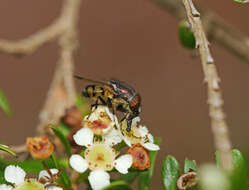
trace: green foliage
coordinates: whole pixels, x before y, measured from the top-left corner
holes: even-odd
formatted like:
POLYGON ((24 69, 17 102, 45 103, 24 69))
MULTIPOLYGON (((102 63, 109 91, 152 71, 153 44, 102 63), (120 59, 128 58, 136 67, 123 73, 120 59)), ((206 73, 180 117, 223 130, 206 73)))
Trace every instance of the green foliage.
POLYGON ((51 157, 51 159, 53 163, 53 168, 57 168, 57 169, 61 170, 61 173, 59 177, 60 181, 65 188, 68 189, 72 189, 71 181, 70 178, 66 172, 66 169, 61 165, 60 164, 54 154, 52 154, 51 157))
POLYGON ((89 114, 89 109, 86 101, 85 98, 84 99, 81 95, 77 95, 76 97, 75 104, 77 107, 78 108, 79 108, 83 116, 83 117, 89 114))
POLYGON ((245 161, 241 152, 237 149, 233 149, 232 151, 233 163, 235 168, 237 168, 244 167, 245 163, 245 161))
POLYGON ((58 128, 62 134, 66 137, 67 137, 70 132, 70 127, 65 124, 62 122, 61 121, 58 125, 58 128))
POLYGON ((248 3, 249 1, 249 0, 233 0, 234 2, 243 3, 248 3))
POLYGON ((194 160, 190 160, 186 158, 184 162, 184 173, 186 173, 190 171, 191 169, 195 171, 197 171, 197 166, 195 161, 194 160))
POLYGON ((0 145, 0 150, 7 152, 12 155, 15 156, 16 156, 16 153, 9 148, 8 146, 1 144, 0 145))
POLYGON ((181 21, 179 25, 178 32, 179 39, 183 47, 190 49, 195 49, 196 45, 196 41, 193 33, 189 28, 189 25, 187 21, 186 20, 182 20, 184 21, 181 21))
POLYGON ((239 150, 235 149, 232 152, 234 166, 234 170, 231 176, 231 190, 248 190, 249 182, 249 167, 248 162, 249 158, 249 154, 247 155, 246 153, 247 158, 245 162, 245 160, 243 157, 243 156, 239 150))
MULTIPOLYGON (((34 160, 16 161, 6 161, 2 159, 0 159, 0 171, 4 171, 5 167, 9 165, 16 165, 22 168, 28 173, 38 173, 42 170, 44 170, 44 168, 42 162, 44 161, 48 167, 49 168, 54 168, 54 163, 49 157, 48 159, 42 160, 34 160)), ((66 159, 60 159, 62 158, 58 159, 57 158, 57 163, 59 163, 59 167, 60 166, 64 168, 68 168, 69 167, 68 162, 66 159)))
POLYGON ((180 169, 178 161, 172 156, 168 155, 170 156, 167 156, 163 163, 163 165, 161 171, 162 179, 165 190, 177 190, 177 179, 179 178, 180 174, 180 169))
POLYGON ((68 156, 69 157, 70 157, 72 153, 71 152, 71 147, 69 142, 66 136, 64 136, 63 132, 58 128, 52 125, 50 125, 50 127, 53 131, 55 134, 60 140, 64 146, 65 149, 68 156))
POLYGON ((139 174, 139 172, 137 171, 130 171, 126 174, 122 174, 120 177, 121 180, 125 181, 129 184, 132 184, 136 178, 139 174))
POLYGON ((125 181, 119 180, 117 181, 112 182, 109 186, 108 186, 102 189, 105 190, 131 190, 131 188, 125 181))
POLYGON ((12 112, 11 111, 10 105, 2 90, 0 88, 0 106, 5 113, 9 116, 10 116, 12 112))
MULTIPOLYGON (((138 177, 139 181, 139 190, 148 190, 149 188, 150 182, 153 175, 154 167, 156 158, 158 151, 150 151, 150 153, 149 154, 151 167, 147 170, 143 171, 141 171, 138 177)), ((160 145, 161 141, 161 138, 157 138, 159 137, 155 138, 155 142, 154 143, 158 145, 160 145)))
MULTIPOLYGON (((241 153, 238 149, 233 149, 232 152, 233 164, 235 168, 240 167, 244 165, 244 159, 241 153)), ((215 154, 216 160, 216 164, 219 169, 221 166, 220 160, 220 156, 218 151, 217 150, 215 154)))

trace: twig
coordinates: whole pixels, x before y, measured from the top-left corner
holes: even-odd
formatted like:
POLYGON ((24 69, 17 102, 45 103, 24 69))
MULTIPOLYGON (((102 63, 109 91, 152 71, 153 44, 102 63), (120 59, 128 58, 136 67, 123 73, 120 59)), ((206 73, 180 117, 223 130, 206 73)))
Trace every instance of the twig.
POLYGON ((40 114, 40 122, 37 129, 40 134, 44 132, 44 128, 51 123, 56 124, 64 113, 66 108, 70 107, 74 104, 75 98, 75 88, 73 80, 73 54, 78 44, 77 41, 77 32, 76 25, 78 20, 80 4, 81 0, 63 0, 65 1, 61 17, 61 21, 63 21, 65 28, 59 39, 59 44, 61 48, 60 55, 60 59, 57 64, 57 66, 53 80, 49 91, 47 97, 44 107, 40 114))
POLYGON ((59 36, 64 31, 65 27, 61 19, 58 19, 52 24, 46 28, 37 32, 26 38, 15 42, 16 41, 11 41, 0 39, 0 51, 7 53, 20 55, 24 55, 33 53, 36 49, 59 36))
POLYGON ((211 126, 213 131, 216 148, 220 154, 221 166, 228 171, 232 169, 231 143, 229 139, 228 131, 228 127, 225 120, 225 114, 223 110, 223 103, 221 90, 219 86, 220 79, 219 79, 214 61, 210 53, 209 46, 206 36, 203 29, 202 24, 200 17, 200 14, 193 5, 192 0, 182 0, 186 10, 188 20, 191 26, 191 28, 195 36, 196 40, 196 45, 199 50, 201 57, 202 66, 205 78, 205 82, 207 83, 208 89, 208 96, 209 112, 211 120, 211 126))
POLYGON ((73 71, 74 67, 73 62, 73 54, 78 44, 77 39, 77 32, 76 25, 78 20, 80 5, 81 0, 64 0, 64 2, 61 14, 51 25, 24 39, 14 42, 6 40, 0 40, 0 51, 16 55, 25 55, 29 54, 33 52, 41 46, 48 42, 52 40, 57 39, 60 47, 60 56, 50 88, 48 92, 47 98, 44 106, 40 114, 40 121, 37 127, 38 134, 44 134, 44 128, 51 123, 56 124, 64 113, 66 108, 70 107, 74 104, 75 96, 75 88, 73 80, 73 71))
MULTIPOLYGON (((248 64, 249 64, 249 38, 238 30, 232 26, 228 24, 222 19, 209 10, 198 8, 199 9, 202 16, 203 26, 208 37, 213 40, 217 42, 232 53, 244 61, 248 64)), ((179 19, 182 19, 186 17, 184 13, 184 8, 182 5, 182 0, 151 0, 156 3, 160 6, 179 19)))

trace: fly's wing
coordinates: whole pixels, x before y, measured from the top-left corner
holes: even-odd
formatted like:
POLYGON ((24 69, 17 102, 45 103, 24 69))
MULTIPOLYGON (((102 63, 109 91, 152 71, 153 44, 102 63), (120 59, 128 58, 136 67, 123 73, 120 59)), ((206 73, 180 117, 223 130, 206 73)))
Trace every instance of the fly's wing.
POLYGON ((110 85, 108 82, 95 80, 86 78, 84 77, 82 77, 78 75, 74 75, 74 79, 75 78, 79 80, 84 80, 92 83, 104 85, 110 85))

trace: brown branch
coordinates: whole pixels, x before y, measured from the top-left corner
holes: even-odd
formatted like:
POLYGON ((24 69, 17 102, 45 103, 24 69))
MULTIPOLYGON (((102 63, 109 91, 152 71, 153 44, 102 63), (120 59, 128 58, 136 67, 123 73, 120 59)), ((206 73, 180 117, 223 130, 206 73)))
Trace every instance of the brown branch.
POLYGON ((75 88, 73 80, 73 71, 74 67, 73 62, 73 55, 76 48, 78 44, 77 37, 77 32, 76 25, 78 20, 80 4, 81 0, 63 0, 65 1, 61 17, 61 21, 63 21, 65 28, 59 39, 59 44, 61 49, 60 54, 60 58, 57 64, 57 66, 52 83, 49 91, 47 97, 45 104, 40 114, 40 122, 38 125, 37 129, 40 134, 44 133, 44 128, 50 124, 50 123, 57 124, 62 115, 64 115, 65 109, 70 107, 74 104, 75 98, 75 88))
POLYGON ((24 39, 17 41, 11 41, 0 39, 0 51, 7 53, 21 55, 31 54, 32 53, 41 46, 59 36, 64 31, 65 27, 65 26, 62 19, 58 19, 52 24, 46 28, 41 30, 34 34, 24 39))
POLYGON ((203 29, 202 24, 200 17, 200 14, 193 5, 192 0, 182 0, 186 10, 188 20, 191 26, 191 28, 195 36, 197 45, 200 53, 202 66, 205 78, 205 82, 207 83, 208 89, 208 96, 209 112, 211 120, 211 126, 213 131, 216 148, 220 154, 220 158, 222 167, 228 171, 232 169, 231 143, 229 139, 228 131, 228 127, 225 120, 225 114, 223 110, 223 102, 221 90, 219 86, 220 79, 219 79, 214 61, 210 53, 209 46, 206 36, 203 29))
MULTIPOLYGON (((210 39, 215 41, 217 42, 230 52, 238 57, 242 60, 249 64, 249 38, 238 30, 232 26, 228 24, 221 18, 210 11, 202 8, 199 9, 202 16, 203 26, 207 35, 210 39)), ((179 19, 182 19, 186 17, 184 13, 184 8, 182 5, 181 0, 151 0, 156 3, 161 7, 166 10, 170 13, 175 16, 179 19)))

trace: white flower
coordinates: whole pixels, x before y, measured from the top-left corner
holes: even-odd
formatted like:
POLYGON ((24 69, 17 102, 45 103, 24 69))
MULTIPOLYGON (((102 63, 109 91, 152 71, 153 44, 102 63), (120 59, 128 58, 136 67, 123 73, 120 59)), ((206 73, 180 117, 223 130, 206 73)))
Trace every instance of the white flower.
POLYGON ((84 154, 84 158, 80 155, 75 154, 70 157, 69 162, 70 166, 75 170, 80 173, 86 172, 85 171, 89 168, 91 171, 89 177, 89 181, 91 186, 94 190, 98 190, 110 184, 110 177, 108 173, 105 171, 110 171, 115 167, 116 170, 123 174, 124 174, 128 173, 128 169, 131 167, 132 163, 132 156, 128 154, 120 156, 119 158, 115 159, 117 155, 114 149, 107 145, 103 143, 95 143, 86 149, 84 154))
MULTIPOLYGON (((25 189, 29 189, 31 183, 34 189, 59 190, 63 190, 62 188, 55 186, 46 188, 45 185, 45 184, 40 183, 40 182, 33 178, 31 178, 27 180, 25 179, 26 173, 23 169, 17 166, 11 165, 10 165, 6 167, 4 173, 4 177, 6 181, 13 184, 15 186, 13 187, 9 185, 1 184, 0 186, 0 190, 6 190, 25 189)), ((49 179, 50 177, 46 170, 42 171, 41 171, 39 175, 39 179, 44 178, 45 178, 49 179)), ((58 170, 56 169, 50 169, 50 171, 52 174, 53 175, 58 173, 58 170)))
POLYGON ((24 183, 25 175, 26 177, 26 172, 21 168, 17 166, 10 165, 5 168, 4 176, 6 180, 7 181, 16 185, 20 185, 20 184, 24 183))
POLYGON ((81 173, 85 172, 88 168, 88 162, 84 159, 83 158, 83 157, 77 154, 75 154, 71 156, 69 160, 69 162, 72 168, 78 172, 81 173))
POLYGON ((105 143, 106 144, 110 146, 113 146, 119 143, 123 140, 122 137, 122 135, 119 130, 118 130, 114 128, 110 131, 110 132, 105 135, 102 136, 103 140, 105 143))
POLYGON ((139 143, 145 148, 148 150, 153 151, 157 151, 161 148, 158 145, 154 144, 154 139, 152 135, 149 132, 147 128, 147 127, 140 125, 137 128, 138 122, 141 120, 139 119, 141 118, 137 117, 133 119, 132 123, 132 127, 130 132, 127 132, 126 130, 127 126, 127 122, 125 121, 121 123, 121 131, 123 135, 123 139, 127 145, 131 147, 133 145, 139 143))
MULTIPOLYGON (((47 178, 47 179, 51 178, 51 177, 47 171, 45 170, 41 170, 43 171, 40 171, 38 179, 40 180, 42 178, 47 178)), ((58 173, 59 172, 58 169, 50 169, 51 174, 54 175, 58 173)))
POLYGON ((92 189, 96 190, 100 190, 109 185, 110 183, 110 175, 106 172, 102 170, 94 170, 96 171, 92 171, 89 176, 88 179, 91 185, 92 189))
POLYGON ((55 186, 51 186, 46 189, 48 190, 63 190, 63 188, 55 186))
POLYGON ((14 188, 12 186, 4 184, 3 184, 1 185, 0 186, 0 190, 12 190, 14 188))
POLYGON ((132 164, 132 156, 128 154, 127 154, 125 155, 124 155, 120 157, 116 160, 115 159, 114 165, 115 163, 115 167, 120 173, 124 174, 127 174, 128 172, 128 168, 130 168, 132 164))
POLYGON ((117 124, 116 121, 117 120, 116 116, 112 114, 107 106, 100 105, 95 109, 93 110, 91 114, 85 117, 83 121, 83 126, 92 130, 93 133, 97 135, 104 135, 110 132, 111 129, 117 124))
POLYGON ((93 140, 94 134, 90 129, 86 128, 83 128, 78 131, 77 132, 73 137, 74 140, 76 144, 80 145, 81 146, 85 146, 85 147, 89 146, 93 144, 93 140))
MULTIPOLYGON (((74 140, 77 145, 88 147, 92 145, 94 140, 94 134, 91 129, 87 128, 83 128, 76 132, 76 133, 73 137, 74 140)), ((122 135, 118 129, 112 128, 110 132, 102 136, 102 138, 105 144, 110 145, 108 146, 113 146, 121 142, 122 140, 122 135)))

